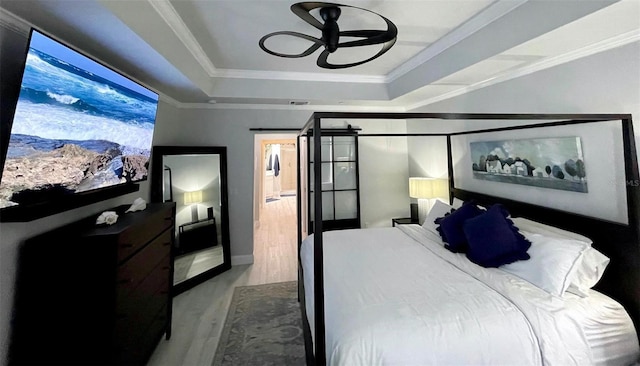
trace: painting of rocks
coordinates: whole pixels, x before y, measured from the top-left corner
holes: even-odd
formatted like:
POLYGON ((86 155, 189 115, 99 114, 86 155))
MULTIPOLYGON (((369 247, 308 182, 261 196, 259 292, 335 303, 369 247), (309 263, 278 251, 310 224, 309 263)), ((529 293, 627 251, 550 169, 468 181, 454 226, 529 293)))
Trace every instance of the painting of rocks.
POLYGON ((532 139, 522 139, 470 142, 471 164, 474 178, 491 181, 518 184, 545 188, 587 193, 587 178, 580 137, 560 137, 556 138, 532 139))
POLYGON ((68 195, 146 179, 158 100, 158 95, 88 58, 33 30, 19 96, 14 116, 6 157, 0 181, 0 207, 5 207, 61 199, 68 195))

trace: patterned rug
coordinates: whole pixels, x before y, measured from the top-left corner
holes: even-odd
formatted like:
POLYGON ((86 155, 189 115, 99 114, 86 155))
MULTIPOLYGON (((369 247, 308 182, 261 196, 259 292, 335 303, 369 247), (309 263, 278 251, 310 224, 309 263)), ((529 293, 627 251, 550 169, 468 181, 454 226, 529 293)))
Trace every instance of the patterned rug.
POLYGON ((297 284, 295 281, 253 286, 247 286, 235 288, 231 303, 212 366, 259 365, 305 365, 305 353, 300 306, 297 300, 297 284))

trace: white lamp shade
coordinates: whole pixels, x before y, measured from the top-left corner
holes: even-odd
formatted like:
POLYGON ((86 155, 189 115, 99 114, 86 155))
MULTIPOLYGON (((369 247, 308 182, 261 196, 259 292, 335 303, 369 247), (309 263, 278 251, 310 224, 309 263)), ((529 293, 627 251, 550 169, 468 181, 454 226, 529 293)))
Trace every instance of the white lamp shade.
POLYGON ((428 199, 435 198, 445 198, 449 196, 448 185, 448 180, 443 179, 416 177, 411 177, 409 180, 409 195, 413 198, 424 198, 428 199))
POLYGON ((186 192, 184 194, 184 204, 187 205, 199 203, 203 202, 202 201, 202 192, 203 191, 199 190, 198 191, 186 192))

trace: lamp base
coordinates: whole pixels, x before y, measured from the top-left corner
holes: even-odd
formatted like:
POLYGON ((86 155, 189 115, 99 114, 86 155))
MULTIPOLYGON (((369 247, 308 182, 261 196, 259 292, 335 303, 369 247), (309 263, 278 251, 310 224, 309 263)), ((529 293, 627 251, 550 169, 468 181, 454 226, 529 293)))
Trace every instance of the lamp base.
POLYGON ((191 204, 191 208, 192 222, 196 222, 199 220, 198 217, 198 206, 197 204, 193 204, 192 206, 191 204))
POLYGON ((416 201, 418 201, 418 221, 421 226, 424 222, 426 218, 430 208, 429 201, 429 199, 426 199, 420 198, 416 201))
POLYGON ((410 209, 411 215, 410 217, 412 221, 417 221, 419 220, 418 209, 418 204, 416 203, 411 203, 410 205, 410 209))

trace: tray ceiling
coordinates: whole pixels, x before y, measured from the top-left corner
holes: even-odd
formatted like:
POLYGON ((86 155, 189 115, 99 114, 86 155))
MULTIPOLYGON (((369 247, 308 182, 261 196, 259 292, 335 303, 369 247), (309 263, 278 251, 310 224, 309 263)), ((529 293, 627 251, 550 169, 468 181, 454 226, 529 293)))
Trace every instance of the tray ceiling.
MULTIPOLYGON (((31 25, 97 58, 157 91, 169 102, 182 107, 209 105, 217 108, 264 105, 304 108, 332 107, 337 110, 360 107, 369 110, 408 110, 485 86, 629 43, 640 41, 640 2, 636 0, 584 1, 486 0, 428 1, 388 0, 350 1, 346 4, 371 10, 392 20, 398 28, 397 44, 382 57, 360 66, 339 70, 320 69, 315 63, 319 51, 305 58, 287 59, 269 55, 258 48, 258 40, 267 33, 288 30, 320 37, 319 31, 301 20, 289 10, 292 1, 272 0, 148 0, 124 1, 98 0, 10 0, 0 2, 3 23, 26 34, 31 25), (289 106, 293 100, 310 102, 305 106, 289 106)), ((345 8, 338 23, 341 30, 374 28, 383 29, 380 19, 368 13, 345 8)), ((310 46, 294 37, 274 37, 268 46, 279 52, 299 52, 310 46)), ((333 62, 350 61, 377 52, 377 47, 335 53, 333 62)))

